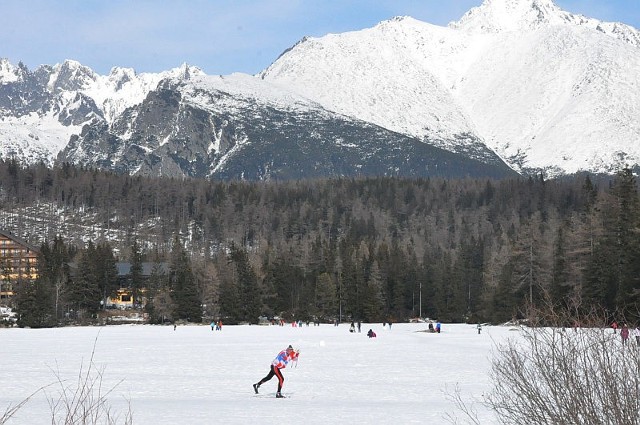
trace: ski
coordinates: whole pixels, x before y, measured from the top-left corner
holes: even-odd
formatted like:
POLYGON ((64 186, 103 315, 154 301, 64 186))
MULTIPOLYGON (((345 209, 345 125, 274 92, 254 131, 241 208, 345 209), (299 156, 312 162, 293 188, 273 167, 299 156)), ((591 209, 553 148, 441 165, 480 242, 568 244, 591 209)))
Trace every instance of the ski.
POLYGON ((290 398, 292 394, 293 393, 288 393, 286 394, 282 394, 281 397, 278 397, 273 394, 257 394, 251 395, 255 398, 290 398))

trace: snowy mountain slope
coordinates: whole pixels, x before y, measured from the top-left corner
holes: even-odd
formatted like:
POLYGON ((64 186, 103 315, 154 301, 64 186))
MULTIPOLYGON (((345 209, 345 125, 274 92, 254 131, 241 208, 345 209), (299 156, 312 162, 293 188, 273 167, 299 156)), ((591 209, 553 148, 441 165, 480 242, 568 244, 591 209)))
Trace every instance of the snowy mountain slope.
POLYGON ((137 74, 132 69, 114 68, 108 76, 101 76, 76 61, 70 60, 54 66, 43 65, 31 72, 23 65, 14 66, 5 59, 0 59, 0 138, 0 157, 16 157, 27 163, 43 162, 52 164, 56 156, 67 144, 72 136, 80 133, 83 125, 105 121, 107 123, 113 122, 127 108, 142 102, 146 96, 164 78, 188 78, 192 75, 203 75, 202 70, 186 65, 161 73, 137 74))
POLYGON ((42 161, 47 164, 52 164, 55 155, 66 146, 71 136, 80 131, 81 126, 66 126, 61 124, 54 115, 40 115, 33 113, 19 118, 11 117, 0 117, 0 158, 16 158, 27 164, 34 164, 42 161))
POLYGON ((366 120, 411 136, 439 140, 441 146, 453 151, 465 151, 469 143, 475 146, 485 143, 516 169, 527 171, 545 170, 552 175, 579 171, 610 172, 622 162, 632 165, 640 162, 639 130, 636 105, 640 105, 639 31, 623 24, 607 23, 562 11, 550 0, 486 0, 483 4, 447 27, 438 27, 407 18, 392 19, 367 30, 302 40, 260 74, 263 79, 297 90, 331 110, 366 120), (455 138, 462 133, 468 138, 455 138))
POLYGON ((199 69, 186 65, 163 73, 138 75, 131 69, 114 68, 109 76, 101 76, 77 62, 69 60, 54 66, 42 66, 32 72, 21 64, 15 67, 3 60, 0 77, 0 118, 1 156, 18 158, 27 163, 59 161, 135 174, 221 178, 259 179, 370 175, 425 176, 481 176, 500 177, 514 173, 497 155, 482 146, 476 149, 482 162, 439 149, 433 143, 397 133, 369 122, 348 117, 328 110, 300 94, 250 75, 207 76, 199 69))
POLYGON ((196 67, 183 64, 183 66, 160 73, 147 73, 137 74, 133 69, 114 67, 108 76, 98 76, 93 84, 86 88, 83 92, 94 99, 102 111, 107 122, 113 122, 127 108, 141 103, 149 92, 157 87, 158 83, 166 78, 188 79, 194 76, 204 75, 203 71, 196 67))
POLYGON ((368 123, 331 112, 301 96, 248 75, 235 74, 228 76, 196 76, 186 80, 171 78, 165 79, 138 105, 129 108, 112 123, 88 126, 59 153, 58 160, 110 169, 131 174, 201 177, 221 179, 281 179, 321 177, 391 175, 398 176, 472 176, 501 177, 513 173, 496 155, 481 162, 445 151, 423 142, 368 123))
POLYGON ((546 169, 560 173, 571 173, 583 170, 611 172, 625 163, 640 164, 640 148, 638 141, 640 130, 640 50, 594 31, 558 26, 553 26, 523 35, 515 41, 510 36, 504 36, 493 44, 498 47, 482 55, 473 65, 474 72, 467 75, 458 88, 459 97, 467 99, 466 107, 476 124, 485 141, 510 163, 521 168, 546 169), (491 81, 487 81, 486 75, 493 75, 491 81))
MULTIPOLYGON (((380 24, 374 28, 361 31, 327 36, 319 39, 309 38, 303 40, 259 75, 265 80, 294 89, 306 96, 317 101, 328 109, 410 135, 422 138, 427 136, 436 143, 453 151, 459 151, 469 146, 468 137, 455 137, 475 134, 475 128, 469 116, 459 106, 449 90, 457 72, 453 59, 445 63, 443 49, 455 56, 460 44, 448 41, 444 47, 438 42, 446 39, 451 30, 423 23, 410 18, 398 18, 380 24)), ((458 67, 464 66, 464 60, 459 62, 458 67)))

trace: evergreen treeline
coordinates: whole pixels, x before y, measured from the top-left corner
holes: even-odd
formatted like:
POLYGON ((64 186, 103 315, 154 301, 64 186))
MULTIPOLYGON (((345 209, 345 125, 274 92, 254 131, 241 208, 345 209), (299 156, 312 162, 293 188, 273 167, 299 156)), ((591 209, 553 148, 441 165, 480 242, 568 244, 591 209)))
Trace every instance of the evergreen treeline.
POLYGON ((22 168, 12 161, 0 165, 0 209, 6 217, 22 216, 10 231, 25 235, 36 220, 43 230, 28 237, 42 243, 41 279, 20 292, 20 314, 46 326, 60 321, 68 312, 89 315, 100 309, 100 301, 115 288, 114 261, 169 263, 169 275, 154 273, 148 284, 148 308, 153 321, 183 319, 192 321, 220 317, 227 322, 256 322, 260 315, 303 319, 359 319, 365 321, 403 320, 419 315, 447 321, 480 321, 501 322, 517 317, 527 304, 551 303, 569 309, 605 308, 610 314, 620 314, 637 321, 640 289, 640 252, 638 196, 635 178, 629 169, 624 169, 600 188, 587 176, 547 181, 540 177, 499 180, 374 178, 276 182, 218 182, 134 177, 77 168, 67 164, 53 169, 42 166, 22 168), (77 264, 78 273, 69 273, 69 263, 77 264), (37 211, 37 220, 24 211, 37 211))

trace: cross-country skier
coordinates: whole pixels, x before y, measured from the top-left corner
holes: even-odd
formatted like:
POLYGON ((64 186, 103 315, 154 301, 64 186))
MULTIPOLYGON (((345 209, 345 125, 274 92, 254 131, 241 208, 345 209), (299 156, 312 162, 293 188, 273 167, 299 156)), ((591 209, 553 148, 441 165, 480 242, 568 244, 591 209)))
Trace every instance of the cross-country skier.
POLYGON ((284 369, 289 362, 289 361, 298 360, 299 352, 293 349, 293 348, 290 344, 286 349, 281 351, 272 362, 269 373, 257 383, 252 385, 256 394, 258 394, 259 387, 264 383, 270 380, 275 375, 278 379, 278 384, 276 398, 284 398, 281 391, 284 381, 284 377, 280 369, 284 369))

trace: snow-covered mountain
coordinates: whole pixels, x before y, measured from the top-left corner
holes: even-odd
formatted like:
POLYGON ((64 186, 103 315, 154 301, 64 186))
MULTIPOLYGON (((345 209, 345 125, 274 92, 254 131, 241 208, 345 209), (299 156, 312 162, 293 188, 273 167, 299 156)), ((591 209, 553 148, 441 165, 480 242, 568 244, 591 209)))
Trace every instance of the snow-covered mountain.
POLYGON ((114 67, 108 76, 101 76, 72 59, 53 66, 44 65, 31 72, 22 64, 14 66, 5 59, 0 59, 0 158, 16 158, 25 163, 43 162, 52 164, 60 151, 66 147, 72 136, 80 134, 84 126, 100 121, 111 122, 121 115, 127 108, 141 103, 160 81, 166 78, 184 78, 185 73, 204 74, 199 69, 185 65, 166 72, 155 74, 137 74, 131 69, 114 67))
POLYGON ((208 76, 197 68, 186 65, 160 74, 137 74, 131 69, 114 68, 108 76, 97 75, 92 70, 72 60, 52 67, 43 66, 31 72, 20 64, 16 67, 3 60, 0 77, 0 156, 18 158, 24 162, 65 162, 135 174, 236 179, 302 178, 365 175, 428 176, 503 176, 513 172, 496 154, 481 144, 474 149, 481 153, 482 161, 446 151, 408 135, 404 135, 362 120, 330 111, 295 92, 250 75, 208 76))
POLYGON ((80 135, 73 135, 69 143, 57 156, 59 161, 99 167, 133 174, 200 177, 220 179, 289 179, 365 175, 422 176, 481 176, 500 177, 512 173, 511 169, 492 152, 485 148, 483 162, 443 150, 406 135, 396 133, 364 121, 331 112, 292 91, 273 86, 255 77, 243 74, 234 74, 227 76, 194 75, 189 77, 164 79, 140 104, 128 108, 112 122, 96 121, 84 127, 80 135))
POLYGON ((0 157, 16 157, 24 161, 68 161, 134 173, 252 178, 267 178, 271 176, 348 175, 360 172, 371 174, 429 175, 435 170, 489 166, 480 175, 507 169, 496 154, 513 168, 525 173, 543 170, 552 175, 585 171, 611 173, 622 165, 640 165, 640 31, 624 24, 603 22, 563 11, 550 0, 487 0, 444 28, 406 17, 394 18, 364 30, 301 40, 258 75, 207 76, 199 69, 186 65, 158 74, 137 74, 131 69, 115 68, 105 77, 73 61, 32 71, 0 59, 0 157))
POLYGON ((482 5, 467 12, 460 20, 442 28, 404 16, 383 22, 371 29, 303 40, 284 54, 260 75, 263 79, 292 88, 332 110, 368 121, 404 134, 437 140, 441 147, 463 153, 468 147, 467 140, 456 135, 475 135, 515 168, 523 171, 543 169, 552 174, 582 171, 611 172, 622 163, 632 165, 640 163, 640 84, 640 31, 626 25, 603 22, 562 11, 550 0, 486 0, 482 5))

